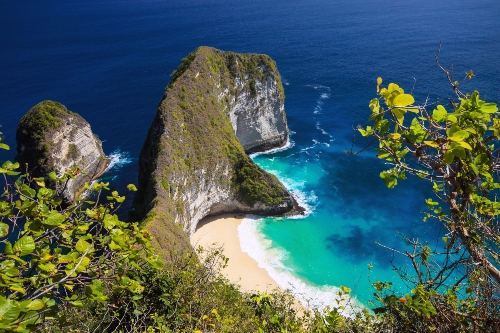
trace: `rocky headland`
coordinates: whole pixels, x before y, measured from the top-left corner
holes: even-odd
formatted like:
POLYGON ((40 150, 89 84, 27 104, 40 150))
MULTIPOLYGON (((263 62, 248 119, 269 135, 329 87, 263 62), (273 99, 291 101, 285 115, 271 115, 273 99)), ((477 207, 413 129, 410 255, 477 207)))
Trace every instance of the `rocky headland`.
POLYGON ((153 233, 158 246, 164 250, 175 248, 189 247, 188 235, 194 232, 199 220, 206 216, 224 213, 249 213, 269 215, 283 215, 298 208, 294 199, 277 178, 261 169, 247 156, 248 152, 260 151, 283 146, 288 140, 288 129, 283 105, 284 95, 282 83, 274 61, 266 55, 225 52, 210 47, 200 47, 186 57, 172 74, 171 80, 160 102, 140 155, 138 191, 135 197, 132 219, 145 221, 147 228, 153 233))
MULTIPOLYGON (((69 179, 66 184, 62 184, 57 188, 65 204, 70 204, 76 200, 82 191, 85 182, 90 182, 101 174, 105 169, 108 163, 102 148, 101 142, 92 131, 88 122, 76 113, 70 111, 63 105, 57 102, 47 100, 36 105, 25 114, 19 122, 16 134, 17 148, 17 159, 24 171, 28 171, 33 177, 46 177, 50 172, 54 172, 60 177, 66 172, 78 168, 73 179, 69 179)), ((49 185, 57 186, 47 178, 49 185)))

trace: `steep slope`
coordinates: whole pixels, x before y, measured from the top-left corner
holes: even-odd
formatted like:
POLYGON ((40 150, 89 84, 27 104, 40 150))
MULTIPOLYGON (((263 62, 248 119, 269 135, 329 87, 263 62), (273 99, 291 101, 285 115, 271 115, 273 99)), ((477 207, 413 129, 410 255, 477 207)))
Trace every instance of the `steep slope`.
POLYGON ((295 202, 291 195, 275 177, 255 165, 245 152, 279 147, 286 143, 288 132, 283 106, 284 97, 282 84, 274 62, 267 55, 237 54, 201 46, 185 58, 174 73, 159 106, 140 155, 139 168, 139 191, 136 196, 132 218, 139 220, 146 219, 147 227, 153 232, 160 247, 171 248, 170 243, 177 242, 188 247, 187 237, 179 226, 190 234, 194 231, 199 220, 206 216, 222 213, 239 212, 272 215, 284 214, 294 209, 295 202))
POLYGON ((28 163, 28 170, 34 177, 46 176, 53 171, 59 176, 75 167, 80 167, 80 173, 68 181, 65 187, 61 189, 64 202, 69 205, 77 198, 86 182, 90 182, 102 173, 107 165, 107 161, 102 149, 101 141, 94 135, 88 122, 76 113, 67 110, 65 106, 57 102, 47 100, 38 104, 31 109, 21 118, 16 132, 17 150, 18 154, 16 158, 23 168, 28 163))

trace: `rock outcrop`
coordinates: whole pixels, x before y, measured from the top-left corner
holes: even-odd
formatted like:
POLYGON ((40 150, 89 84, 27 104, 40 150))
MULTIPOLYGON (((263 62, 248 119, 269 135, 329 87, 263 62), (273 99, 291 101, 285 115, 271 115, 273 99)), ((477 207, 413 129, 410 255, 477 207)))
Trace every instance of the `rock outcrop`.
POLYGON ((107 160, 102 149, 101 141, 93 134, 89 123, 76 113, 67 110, 65 106, 57 102, 51 101, 43 101, 35 106, 24 115, 18 125, 16 136, 18 154, 16 158, 24 168, 27 163, 29 172, 35 177, 46 176, 53 171, 59 176, 76 167, 80 169, 74 179, 70 179, 62 188, 58 188, 65 203, 69 204, 75 201, 82 190, 85 182, 90 182, 101 174, 107 166, 107 160))
POLYGON ((208 215, 239 212, 272 215, 280 215, 292 211, 296 204, 291 195, 276 178, 253 163, 246 153, 278 147, 286 143, 288 131, 283 105, 284 96, 282 84, 274 61, 266 55, 248 54, 237 54, 201 46, 184 59, 178 69, 172 73, 172 78, 161 101, 140 155, 139 164, 139 190, 136 194, 132 219, 140 220, 144 219, 161 247, 172 242, 188 243, 186 235, 178 226, 190 233, 194 231, 199 220, 208 215))
POLYGON ((229 52, 226 56, 229 62, 227 67, 234 76, 234 86, 236 90, 229 107, 229 115, 232 126, 244 150, 248 153, 263 151, 282 146, 288 141, 288 130, 284 107, 284 93, 281 79, 273 61, 265 55, 236 55, 229 52))

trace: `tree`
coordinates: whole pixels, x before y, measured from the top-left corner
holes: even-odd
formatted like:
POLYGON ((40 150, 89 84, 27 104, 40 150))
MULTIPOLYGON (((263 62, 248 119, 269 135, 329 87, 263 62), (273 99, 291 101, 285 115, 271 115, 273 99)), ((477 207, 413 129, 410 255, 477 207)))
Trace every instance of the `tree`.
MULTIPOLYGON (((58 311, 58 304, 64 302, 73 306, 82 306, 84 300, 104 304, 108 301, 103 286, 104 282, 113 281, 113 290, 127 290, 139 297, 144 288, 139 282, 131 277, 131 271, 146 263, 158 268, 160 264, 150 245, 151 235, 136 224, 120 221, 115 212, 125 198, 114 191, 107 198, 107 204, 99 203, 104 190, 109 190, 108 183, 85 184, 89 195, 66 208, 61 206, 62 200, 56 191, 47 187, 43 177, 33 178, 28 174, 20 175, 19 164, 6 161, 0 169, 4 181, 3 192, 0 197, 0 236, 1 242, 0 253, 0 332, 29 332, 48 319, 59 319, 63 324, 65 315, 58 311)), ((54 173, 48 174, 52 181, 63 183, 78 173, 79 169, 74 169, 60 178, 54 173)), ((10 149, 7 145, 0 142, 0 149, 10 149)), ((133 184, 127 187, 132 191, 136 190, 133 184)))
MULTIPOLYGON (((482 101, 478 90, 466 95, 458 89, 459 82, 453 80, 451 71, 441 66, 436 55, 436 62, 444 72, 455 94, 455 99, 450 98, 433 103, 416 104, 413 96, 393 82, 384 88, 381 77, 377 79, 377 97, 370 101, 369 106, 372 112, 369 120, 373 125, 357 128, 362 135, 372 137, 378 144, 378 158, 385 160, 389 168, 379 174, 389 188, 393 188, 409 174, 422 178, 430 183, 436 197, 424 200, 429 210, 424 219, 436 219, 449 231, 442 239, 443 249, 433 249, 427 244, 422 244, 417 240, 406 240, 413 250, 408 252, 395 251, 409 257, 415 272, 414 280, 405 274, 404 278, 414 284, 413 294, 403 299, 380 297, 385 306, 382 311, 393 309, 400 315, 402 310, 411 310, 420 318, 429 318, 421 321, 423 331, 446 327, 451 330, 496 331, 500 329, 500 304, 498 298, 500 291, 500 227, 499 223, 500 205, 498 198, 500 186, 500 120, 496 104, 482 101), (429 319, 441 311, 445 311, 448 316, 440 316, 438 320, 429 319)), ((470 79, 475 75, 470 71, 465 76, 470 79)), ((379 284, 377 289, 382 290, 387 287, 379 284)))

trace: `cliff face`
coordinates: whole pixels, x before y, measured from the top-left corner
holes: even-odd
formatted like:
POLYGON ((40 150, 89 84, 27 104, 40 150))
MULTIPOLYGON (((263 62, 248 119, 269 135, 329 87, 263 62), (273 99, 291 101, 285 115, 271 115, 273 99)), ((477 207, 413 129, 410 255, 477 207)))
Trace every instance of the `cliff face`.
MULTIPOLYGON (((262 57, 262 62, 258 63, 257 68, 253 68, 251 64, 250 69, 254 71, 254 75, 247 73, 239 72, 235 76, 234 80, 235 88, 238 92, 233 96, 234 101, 230 106, 229 114, 232 126, 241 144, 247 153, 267 150, 273 148, 279 147, 285 144, 288 138, 288 129, 284 109, 284 98, 283 87, 279 75, 271 59, 267 59, 262 55, 253 55, 256 57, 262 57)), ((247 66, 244 62, 241 64, 237 60, 229 66, 247 66)))
POLYGON ((53 171, 59 176, 75 167, 79 167, 81 171, 74 179, 70 179, 66 185, 61 191, 64 202, 68 204, 74 202, 82 189, 84 184, 93 180, 104 170, 107 164, 101 142, 92 132, 89 123, 77 114, 67 110, 62 104, 52 101, 44 101, 34 106, 21 120, 16 131, 17 150, 18 154, 16 158, 23 168, 27 162, 29 172, 36 177, 44 176, 53 171))
POLYGON ((160 246, 172 242, 189 243, 176 224, 189 233, 194 231, 199 220, 205 216, 227 212, 243 212, 272 215, 283 214, 292 210, 295 203, 292 197, 277 179, 260 168, 246 155, 245 151, 255 151, 281 146, 286 142, 288 133, 283 106, 284 95, 279 75, 273 62, 267 55, 237 54, 206 47, 200 47, 185 58, 174 73, 159 106, 141 153, 139 163, 139 189, 135 198, 133 218, 139 220, 145 218, 160 246))

